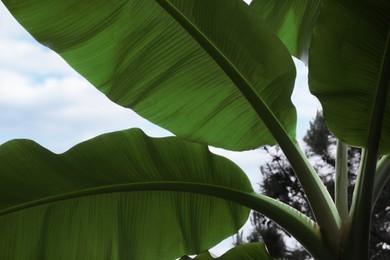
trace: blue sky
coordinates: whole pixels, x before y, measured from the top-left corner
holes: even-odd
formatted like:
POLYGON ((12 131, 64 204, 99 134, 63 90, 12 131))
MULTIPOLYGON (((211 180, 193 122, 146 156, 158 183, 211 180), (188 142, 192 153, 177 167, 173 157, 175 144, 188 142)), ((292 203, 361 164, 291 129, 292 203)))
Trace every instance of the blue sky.
MULTIPOLYGON (((135 127, 141 128, 150 136, 163 136, 170 135, 170 133, 150 123, 130 110, 121 107, 111 102, 74 71, 56 54, 36 43, 12 17, 0 1, 0 144, 12 139, 21 138, 28 138, 57 153, 61 153, 78 143, 100 134, 113 131, 135 127)), ((296 62, 298 71, 295 90, 292 99, 298 110, 298 139, 302 139, 311 120, 320 106, 314 97, 309 94, 307 83, 307 70, 302 63, 296 62)), ((258 168, 266 158, 265 154, 260 150, 256 150, 240 153, 226 151, 212 148, 212 151, 228 157, 239 165, 248 175, 257 190, 260 175, 258 168)))

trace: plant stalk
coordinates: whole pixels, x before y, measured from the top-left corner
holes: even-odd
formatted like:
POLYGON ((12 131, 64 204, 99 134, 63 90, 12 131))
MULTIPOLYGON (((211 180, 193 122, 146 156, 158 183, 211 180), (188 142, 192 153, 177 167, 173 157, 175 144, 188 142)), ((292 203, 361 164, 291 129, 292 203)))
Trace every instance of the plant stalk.
POLYGON ((337 208, 343 223, 347 221, 348 217, 348 159, 347 152, 348 154, 348 149, 347 145, 337 139, 336 165, 335 178, 335 198, 336 208, 337 208))
POLYGON ((373 209, 384 187, 389 180, 390 178, 390 154, 387 155, 382 157, 380 161, 378 163, 375 176, 374 192, 373 199, 373 209))
POLYGON ((366 148, 362 156, 361 166, 355 188, 347 230, 344 252, 344 259, 350 259, 363 260, 368 259, 369 242, 370 238, 371 218, 373 201, 375 174, 382 126, 390 82, 390 30, 389 30, 385 46, 378 82, 369 128, 366 148))

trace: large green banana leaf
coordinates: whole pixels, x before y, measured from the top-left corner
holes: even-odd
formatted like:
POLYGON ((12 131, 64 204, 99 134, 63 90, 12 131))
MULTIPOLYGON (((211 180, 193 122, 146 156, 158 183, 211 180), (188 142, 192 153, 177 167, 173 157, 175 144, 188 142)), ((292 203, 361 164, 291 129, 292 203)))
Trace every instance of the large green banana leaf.
MULTIPOLYGON (((215 259, 224 260, 255 260, 253 259, 260 260, 272 260, 271 256, 268 253, 263 243, 250 243, 238 246, 231 249, 221 256, 219 257, 214 257, 208 252, 203 253, 192 259, 199 260, 211 260, 215 259)), ((183 256, 180 260, 189 260, 193 258, 187 256, 183 256)))
MULTIPOLYGON (((386 38, 390 28, 390 3, 386 1, 358 1, 344 0, 340 1, 330 0, 325 0, 321 9, 321 14, 314 29, 313 38, 310 50, 309 75, 309 83, 311 92, 318 97, 323 107, 326 120, 332 132, 344 142, 354 146, 366 147, 368 128, 378 82, 382 59, 385 48, 386 38)), ((388 101, 385 109, 380 146, 380 153, 390 153, 390 102, 388 101)), ((386 100, 390 100, 389 92, 386 100)))
POLYGON ((291 54, 307 63, 309 46, 310 44, 312 31, 320 10, 321 0, 316 0, 253 0, 250 5, 257 14, 262 17, 283 42, 289 50, 291 54))
POLYGON ((211 153, 206 146, 182 141, 175 137, 156 139, 148 137, 140 130, 134 129, 104 135, 82 143, 60 155, 54 154, 30 140, 13 140, 0 146, 0 259, 57 259, 173 259, 183 255, 200 253, 208 249, 226 237, 235 233, 247 220, 249 213, 248 209, 220 199, 179 191, 190 185, 206 186, 215 185, 246 192, 251 192, 252 188, 245 174, 231 161, 211 153))
POLYGON ((256 148, 262 145, 275 143, 272 136, 247 100, 225 72, 226 68, 239 76, 239 83, 247 83, 264 102, 268 114, 277 119, 291 136, 295 137, 296 111, 290 100, 295 78, 295 68, 289 52, 279 39, 253 9, 241 0, 170 0, 123 0, 117 1, 93 0, 70 0, 64 1, 42 0, 2 0, 6 6, 20 23, 39 41, 61 55, 70 65, 113 101, 123 106, 131 108, 142 116, 181 137, 215 146, 233 150, 244 150, 256 148), (160 4, 170 6, 176 15, 171 15, 160 4), (210 56, 210 52, 217 53, 218 63, 210 56))

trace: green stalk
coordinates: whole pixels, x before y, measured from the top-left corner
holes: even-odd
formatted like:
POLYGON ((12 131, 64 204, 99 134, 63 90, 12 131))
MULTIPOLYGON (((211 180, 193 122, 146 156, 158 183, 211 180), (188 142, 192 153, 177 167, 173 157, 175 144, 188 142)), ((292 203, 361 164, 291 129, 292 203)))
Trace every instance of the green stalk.
POLYGON ((279 121, 246 79, 222 52, 189 20, 171 3, 166 0, 155 0, 194 38, 225 72, 235 84, 240 91, 250 104, 273 135, 276 140, 288 159, 296 174, 305 192, 317 221, 328 240, 335 248, 338 241, 339 231, 341 224, 341 220, 337 210, 331 197, 327 190, 295 140, 292 140, 279 121))
POLYGON ((374 207, 384 187, 389 180, 390 178, 390 155, 386 155, 379 161, 376 170, 374 188, 373 203, 372 207, 374 207))
POLYGON ((281 225, 287 231, 297 239, 316 259, 322 260, 327 260, 335 258, 332 252, 328 249, 321 236, 320 230, 317 224, 309 218, 293 208, 287 205, 269 197, 248 192, 236 190, 222 186, 199 183, 179 182, 176 181, 172 182, 157 182, 131 183, 105 186, 77 191, 44 198, 5 209, 0 211, 0 216, 2 216, 30 208, 71 199, 77 199, 89 196, 106 194, 111 193, 126 192, 149 191, 167 191, 193 193, 215 197, 227 200, 258 211, 281 225))
POLYGON ((347 221, 348 217, 348 169, 347 164, 348 166, 348 159, 347 155, 348 149, 347 145, 337 139, 336 169, 335 174, 335 198, 336 208, 337 208, 343 223, 347 221))
POLYGON ((366 149, 362 156, 361 167, 355 188, 347 230, 344 253, 345 257, 343 259, 367 260, 368 256, 369 241, 370 237, 371 217, 373 205, 373 196, 375 176, 381 130, 383 121, 390 81, 390 30, 387 36, 387 38, 379 76, 378 85, 374 102, 368 134, 366 149))

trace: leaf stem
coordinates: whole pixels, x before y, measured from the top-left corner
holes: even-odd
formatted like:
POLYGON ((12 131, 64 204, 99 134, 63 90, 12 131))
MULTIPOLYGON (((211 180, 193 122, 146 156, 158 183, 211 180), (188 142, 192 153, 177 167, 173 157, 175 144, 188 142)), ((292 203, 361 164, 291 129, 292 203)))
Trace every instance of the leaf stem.
POLYGON ((390 29, 388 33, 384 51, 374 103, 368 133, 367 143, 365 151, 362 156, 361 167, 355 189, 350 213, 346 239, 346 244, 345 249, 346 259, 367 259, 368 253, 370 235, 371 219, 374 189, 375 174, 382 126, 390 82, 390 29))
POLYGON ((334 256, 325 244, 321 236, 318 225, 306 216, 293 208, 287 205, 269 197, 248 192, 240 191, 222 186, 199 183, 179 182, 176 181, 172 182, 155 182, 131 183, 105 186, 87 189, 49 197, 29 202, 5 209, 0 211, 0 216, 2 216, 30 208, 49 204, 71 199, 79 199, 83 197, 113 193, 124 192, 151 191, 164 191, 193 193, 215 197, 227 200, 258 211, 278 223, 288 232, 292 235, 317 259, 330 259, 334 256))
POLYGON ((348 149, 347 145, 337 139, 336 169, 335 174, 336 175, 335 180, 335 202, 342 221, 343 222, 347 221, 348 217, 348 166, 347 168, 348 163, 348 159, 347 155, 348 149))
POLYGON ((169 1, 165 0, 156 0, 156 2, 162 6, 205 50, 225 72, 235 84, 240 91, 271 132, 288 159, 296 174, 305 192, 316 219, 325 235, 331 244, 338 241, 339 229, 341 225, 340 217, 332 199, 327 190, 295 140, 290 137, 282 125, 262 99, 247 80, 222 52, 190 21, 169 1))
POLYGON ((378 163, 376 170, 374 188, 373 203, 372 207, 374 207, 384 187, 389 180, 390 178, 390 154, 389 154, 385 156, 381 158, 381 159, 378 163))

